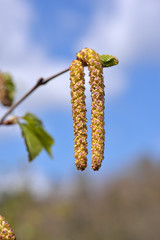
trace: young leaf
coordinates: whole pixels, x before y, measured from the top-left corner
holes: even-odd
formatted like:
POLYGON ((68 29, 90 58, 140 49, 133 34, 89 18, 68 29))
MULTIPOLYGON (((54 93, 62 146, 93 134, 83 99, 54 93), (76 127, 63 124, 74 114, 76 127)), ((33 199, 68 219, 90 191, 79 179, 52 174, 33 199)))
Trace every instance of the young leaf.
POLYGON ((42 123, 36 116, 30 113, 27 113, 22 119, 26 120, 25 121, 25 123, 21 123, 19 120, 19 125, 21 129, 23 138, 24 138, 27 149, 29 156, 29 161, 31 161, 44 149, 46 150, 50 157, 52 157, 51 148, 54 142, 53 138, 44 130, 42 123))
POLYGON ((42 126, 42 124, 41 120, 40 120, 34 115, 30 113, 26 113, 26 115, 22 118, 25 120, 33 124, 40 125, 42 126))
POLYGON ((119 59, 118 61, 117 57, 110 55, 100 55, 100 57, 102 64, 103 67, 110 67, 118 64, 119 63, 119 59))
POLYGON ((20 123, 19 122, 19 126, 20 126, 23 138, 24 138, 28 153, 29 161, 31 161, 40 153, 43 148, 43 147, 40 142, 39 140, 32 130, 28 124, 20 123))

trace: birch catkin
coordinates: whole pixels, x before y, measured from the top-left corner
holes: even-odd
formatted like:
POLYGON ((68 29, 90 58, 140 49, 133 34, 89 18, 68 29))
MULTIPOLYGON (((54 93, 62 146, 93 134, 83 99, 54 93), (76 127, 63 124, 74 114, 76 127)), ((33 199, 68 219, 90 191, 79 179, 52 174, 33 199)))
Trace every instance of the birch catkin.
POLYGON ((91 149, 92 153, 92 164, 91 168, 94 170, 99 170, 101 164, 104 157, 104 137, 105 133, 104 128, 104 91, 103 72, 103 68, 102 63, 98 54, 92 49, 85 48, 77 53, 77 60, 74 60, 70 68, 71 72, 71 78, 70 76, 71 84, 71 93, 72 101, 71 99, 73 114, 73 119, 74 125, 73 123, 75 138, 75 163, 78 169, 84 170, 87 165, 87 157, 86 159, 87 151, 87 142, 86 140, 87 136, 86 117, 84 85, 85 80, 84 79, 84 71, 83 66, 88 66, 90 79, 89 84, 90 82, 91 88, 90 87, 92 102, 91 118, 92 140, 92 145, 91 149), (84 114, 79 118, 80 113, 79 109, 83 109, 82 111, 84 114), (78 127, 80 124, 80 128, 78 127))
POLYGON ((5 106, 8 106, 9 105, 9 101, 8 101, 6 89, 5 84, 5 80, 2 74, 0 72, 0 99, 1 103, 5 106))
POLYGON ((86 124, 87 120, 86 117, 85 96, 85 88, 84 84, 85 84, 83 63, 82 62, 78 60, 74 60, 71 65, 70 68, 70 78, 71 82, 70 83, 72 101, 71 99, 72 106, 72 110, 74 133, 75 139, 74 137, 75 164, 78 170, 83 170, 86 168, 87 164, 87 152, 88 154, 87 147, 87 128, 86 124))
POLYGON ((104 88, 103 73, 103 69, 101 61, 99 55, 95 51, 91 49, 86 48, 82 50, 77 54, 77 58, 80 59, 88 65, 90 80, 89 82, 91 86, 90 90, 91 92, 92 103, 91 118, 92 141, 92 145, 91 149, 92 153, 92 167, 90 167, 94 170, 98 170, 104 157, 104 133, 105 135, 104 126, 104 88))
POLYGON ((12 78, 8 73, 1 73, 0 71, 0 99, 1 103, 5 106, 11 106, 13 102, 14 98, 14 95, 15 87, 13 83, 12 78))
POLYGON ((0 239, 5 240, 10 240, 8 239, 12 240, 16 240, 16 237, 14 233, 12 228, 10 226, 7 221, 6 222, 4 217, 0 215, 0 239))

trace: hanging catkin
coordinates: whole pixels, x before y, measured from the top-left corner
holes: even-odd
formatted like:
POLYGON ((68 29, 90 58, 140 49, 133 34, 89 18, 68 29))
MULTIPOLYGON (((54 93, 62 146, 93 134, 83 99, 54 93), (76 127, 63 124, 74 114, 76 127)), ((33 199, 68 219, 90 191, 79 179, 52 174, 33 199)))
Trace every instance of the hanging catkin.
POLYGON ((91 119, 92 141, 92 145, 91 149, 92 153, 92 164, 91 168, 98 171, 104 158, 104 141, 105 137, 104 124, 104 89, 103 72, 103 68, 101 60, 98 53, 91 49, 85 48, 77 53, 77 60, 73 61, 70 67, 71 73, 70 77, 71 83, 71 95, 72 99, 71 101, 72 105, 74 134, 75 136, 75 163, 78 169, 84 170, 87 165, 87 157, 86 159, 87 151, 87 133, 86 120, 85 96, 84 89, 85 91, 84 82, 85 84, 84 75, 84 71, 83 66, 88 66, 89 71, 91 90, 90 88, 92 101, 91 119))
POLYGON ((70 68, 70 78, 71 82, 70 83, 71 93, 72 101, 71 99, 72 107, 72 113, 73 119, 74 125, 73 123, 74 131, 74 142, 75 160, 75 164, 78 170, 83 170, 86 168, 87 164, 87 152, 88 154, 87 147, 87 128, 86 124, 87 120, 86 117, 85 96, 85 92, 84 94, 85 88, 84 70, 83 63, 79 60, 74 60, 71 65, 70 68))
POLYGON ((16 237, 13 231, 13 230, 3 216, 0 215, 0 239, 5 240, 10 240, 8 239, 12 240, 16 240, 16 237))
POLYGON ((5 106, 11 106, 13 102, 14 98, 15 87, 11 76, 9 75, 11 74, 5 73, 1 73, 0 71, 0 99, 1 103, 5 106))

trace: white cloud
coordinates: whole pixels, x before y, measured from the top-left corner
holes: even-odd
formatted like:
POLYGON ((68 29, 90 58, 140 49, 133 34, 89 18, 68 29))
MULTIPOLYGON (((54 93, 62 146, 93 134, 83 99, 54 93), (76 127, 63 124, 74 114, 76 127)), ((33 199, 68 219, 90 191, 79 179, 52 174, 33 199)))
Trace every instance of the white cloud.
MULTIPOLYGON (((108 10, 108 1, 100 0, 99 5, 96 9, 90 26, 87 33, 82 38, 78 44, 76 43, 75 49, 78 50, 86 46, 90 47, 101 53, 107 53, 115 55, 120 59, 120 65, 110 69, 104 70, 107 88, 108 90, 107 94, 111 97, 119 96, 126 89, 127 79, 125 75, 126 67, 134 63, 143 57, 150 57, 156 53, 160 52, 159 44, 160 36, 159 26, 160 18, 160 2, 157 0, 113 0, 110 12, 108 10)), ((0 66, 3 71, 10 71, 15 79, 17 86, 17 96, 18 98, 30 88, 40 76, 47 77, 69 66, 68 63, 49 58, 42 46, 38 46, 32 41, 30 31, 36 14, 28 1, 14 0, 0 0, 0 62, 0 66)), ((69 74, 66 73, 38 90, 17 109, 16 113, 24 112, 29 109, 31 111, 38 108, 42 108, 53 106, 65 107, 70 105, 69 74)))
POLYGON ((24 57, 26 57, 30 43, 28 36, 29 32, 29 25, 32 20, 33 16, 31 10, 28 5, 25 1, 16 0, 14 1, 10 0, 6 0, 4 1, 0 1, 0 33, 1 37, 0 39, 1 57, 1 65, 6 64, 10 65, 8 64, 16 65, 17 63, 21 63, 22 59, 24 62, 24 57))
MULTIPOLYGON (((16 83, 17 89, 17 99, 21 96, 34 85, 39 77, 48 77, 62 70, 67 67, 67 63, 62 62, 57 62, 57 60, 49 58, 43 48, 39 46, 31 40, 30 29, 31 25, 34 20, 34 13, 32 8, 27 1, 13 0, 6 0, 4 1, 0 1, 0 53, 0 66, 2 71, 7 71, 11 72, 16 83)), ((26 108, 32 109, 45 107, 46 104, 55 106, 58 104, 63 106, 66 102, 70 102, 69 99, 70 98, 69 91, 69 76, 64 75, 58 78, 58 82, 56 78, 53 83, 49 83, 44 87, 38 90, 29 98, 26 101, 27 104, 24 102, 23 106, 18 108, 18 113, 22 111, 24 112, 26 108)))
POLYGON ((157 0, 113 0, 113 6, 111 10, 111 14, 108 14, 107 10, 108 6, 106 1, 101 0, 99 4, 99 8, 97 9, 92 22, 92 26, 89 27, 87 35, 80 39, 80 46, 87 45, 96 48, 100 52, 104 52, 106 51, 111 54, 115 54, 119 56, 125 63, 135 61, 135 59, 142 56, 144 51, 148 57, 148 52, 152 53, 155 48, 160 51, 159 43, 160 37, 159 23, 160 21, 160 2, 157 0))
POLYGON ((95 13, 93 16, 92 22, 88 29, 87 34, 80 39, 78 50, 86 46, 94 49, 101 54, 106 54, 104 53, 115 55, 117 56, 120 62, 118 66, 111 70, 108 76, 108 70, 104 71, 106 72, 105 77, 107 80, 109 94, 111 97, 120 95, 127 87, 126 69, 130 66, 138 63, 142 63, 146 59, 152 59, 157 60, 160 53, 159 41, 160 43, 160 31, 159 27, 160 17, 160 1, 156 0, 113 0, 111 6, 108 7, 108 1, 100 0, 95 13), (111 7, 111 9, 107 9, 111 7))

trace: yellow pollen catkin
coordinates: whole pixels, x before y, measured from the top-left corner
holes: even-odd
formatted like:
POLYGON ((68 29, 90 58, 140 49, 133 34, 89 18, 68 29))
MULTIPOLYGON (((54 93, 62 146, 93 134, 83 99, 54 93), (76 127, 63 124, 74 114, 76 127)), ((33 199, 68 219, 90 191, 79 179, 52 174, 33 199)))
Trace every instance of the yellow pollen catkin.
POLYGON ((104 124, 104 89, 103 72, 103 68, 101 60, 98 53, 91 49, 85 48, 77 53, 77 60, 73 61, 70 67, 71 73, 70 72, 71 88, 71 93, 72 101, 71 99, 72 106, 74 134, 75 136, 75 163, 78 169, 84 170, 87 165, 87 157, 86 159, 87 151, 87 144, 86 137, 87 139, 86 115, 84 85, 85 82, 84 77, 84 66, 88 65, 90 79, 89 84, 90 82, 91 89, 90 87, 92 102, 91 119, 92 141, 92 145, 91 149, 92 153, 92 164, 91 168, 98 171, 104 158, 104 141, 105 137, 104 124))
POLYGON ((13 102, 14 98, 15 87, 11 76, 9 75, 11 74, 5 73, 1 73, 0 71, 0 100, 2 104, 2 105, 7 106, 11 106, 13 102))
POLYGON ((71 99, 72 107, 72 113, 73 119, 74 125, 73 123, 74 131, 74 142, 75 160, 75 164, 78 170, 82 170, 83 171, 87 166, 87 152, 88 154, 87 147, 87 128, 86 124, 87 120, 86 117, 85 96, 85 92, 84 94, 85 88, 84 69, 83 64, 82 62, 78 60, 74 60, 71 65, 70 68, 70 83, 71 93, 72 101, 71 99))
POLYGON ((7 221, 6 222, 4 217, 0 215, 0 239, 5 240, 10 240, 8 239, 12 240, 16 240, 16 237, 14 233, 12 228, 10 226, 7 221))

